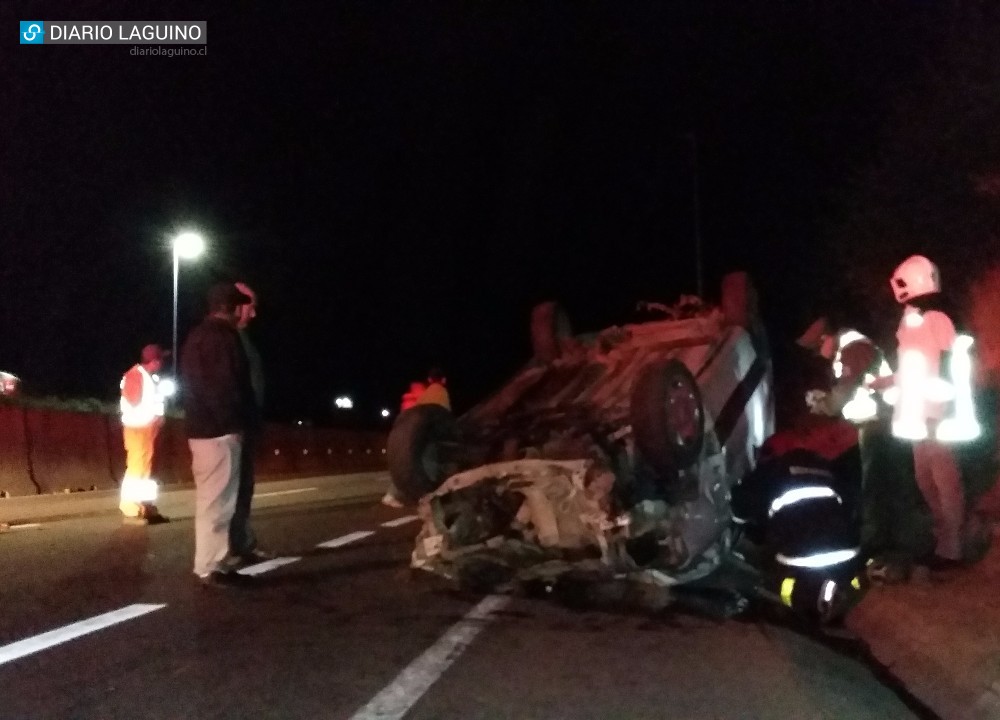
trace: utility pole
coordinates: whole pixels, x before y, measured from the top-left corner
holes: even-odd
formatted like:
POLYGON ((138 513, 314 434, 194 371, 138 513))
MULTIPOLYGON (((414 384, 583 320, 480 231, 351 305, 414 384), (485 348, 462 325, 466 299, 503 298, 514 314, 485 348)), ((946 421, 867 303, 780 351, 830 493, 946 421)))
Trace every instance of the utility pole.
POLYGON ((692 173, 692 194, 693 216, 697 293, 698 297, 704 297, 702 249, 700 209, 699 174, 699 160, 697 136, 693 131, 683 136, 689 141, 691 149, 692 173))

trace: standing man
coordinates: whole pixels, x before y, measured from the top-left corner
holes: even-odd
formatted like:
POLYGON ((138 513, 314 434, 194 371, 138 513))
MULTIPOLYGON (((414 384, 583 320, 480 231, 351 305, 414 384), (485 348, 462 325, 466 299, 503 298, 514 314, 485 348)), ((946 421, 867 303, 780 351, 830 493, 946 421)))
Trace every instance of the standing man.
POLYGON ((126 468, 120 491, 120 509, 127 524, 148 524, 154 522, 165 522, 166 518, 159 514, 155 504, 158 493, 157 483, 152 477, 152 470, 156 439, 164 422, 165 403, 159 389, 159 379, 157 375, 168 353, 155 343, 142 348, 140 362, 126 372, 120 382, 121 395, 120 404, 123 438, 126 455, 126 468))
POLYGON ((230 564, 242 566, 270 559, 273 555, 257 548, 257 539, 250 525, 250 514, 255 485, 255 469, 254 458, 261 439, 265 383, 261 357, 248 335, 247 329, 251 321, 256 317, 257 295, 250 287, 239 281, 235 285, 236 290, 251 300, 237 307, 237 328, 243 349, 247 357, 250 380, 253 391, 255 412, 252 421, 245 430, 241 452, 239 485, 235 510, 230 527, 230 564))
POLYGON ((962 557, 961 536, 965 510, 965 499, 959 469, 949 443, 973 439, 979 433, 972 408, 969 352, 972 342, 971 337, 957 334, 951 317, 941 310, 941 286, 938 268, 925 257, 917 255, 909 258, 897 267, 890 281, 895 298, 904 308, 897 334, 898 346, 898 367, 886 397, 894 403, 892 431, 896 437, 912 442, 916 481, 933 517, 936 548, 927 565, 932 569, 946 570, 960 566, 962 557))
POLYGON ((181 354, 181 370, 187 436, 192 455, 192 469, 196 486, 195 503, 195 547, 194 572, 204 584, 221 586, 238 584, 248 579, 233 572, 225 562, 230 549, 230 528, 236 509, 240 480, 240 466, 244 437, 256 421, 256 404, 250 377, 249 364, 237 329, 240 306, 252 303, 252 298, 239 291, 231 282, 214 285, 208 293, 208 315, 187 337, 181 354))

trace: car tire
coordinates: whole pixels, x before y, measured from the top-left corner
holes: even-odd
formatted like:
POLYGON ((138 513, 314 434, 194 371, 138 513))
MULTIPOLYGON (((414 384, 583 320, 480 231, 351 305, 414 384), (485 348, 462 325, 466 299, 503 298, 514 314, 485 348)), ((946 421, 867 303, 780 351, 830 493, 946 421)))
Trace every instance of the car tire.
POLYGON ((532 310, 530 327, 533 355, 535 360, 545 363, 549 363, 560 357, 568 342, 572 337, 572 331, 568 317, 563 309, 557 302, 551 301, 538 304, 532 310))
POLYGON ((391 479, 402 500, 413 503, 439 487, 449 473, 448 458, 457 435, 455 421, 452 413, 440 405, 428 404, 415 406, 399 415, 388 436, 386 450, 388 467, 391 479))
POLYGON ((641 370, 633 386, 630 403, 630 418, 635 442, 643 458, 661 474, 673 473, 694 464, 700 456, 705 438, 705 424, 703 399, 695 378, 685 365, 677 360, 669 360, 651 363, 641 370), (678 423, 686 420, 682 428, 678 423))

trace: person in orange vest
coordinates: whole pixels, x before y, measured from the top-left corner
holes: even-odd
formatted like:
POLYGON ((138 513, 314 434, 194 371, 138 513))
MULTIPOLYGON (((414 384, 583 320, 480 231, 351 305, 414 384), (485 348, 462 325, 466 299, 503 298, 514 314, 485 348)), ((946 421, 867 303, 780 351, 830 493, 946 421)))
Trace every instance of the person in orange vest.
POLYGON ((158 373, 169 353, 154 343, 142 348, 140 362, 128 370, 121 379, 120 388, 121 392, 120 405, 124 445, 126 453, 126 468, 120 491, 120 509, 126 521, 132 523, 165 522, 166 518, 159 514, 156 505, 158 490, 156 481, 151 477, 156 438, 164 422, 165 401, 160 391, 158 373))
POLYGON ((941 286, 938 268, 926 257, 915 255, 907 259, 897 267, 890 281, 895 298, 904 308, 898 331, 898 367, 890 382, 876 382, 872 386, 885 390, 885 399, 894 405, 892 434, 912 443, 916 481, 933 517, 936 549, 926 564, 932 569, 946 570, 960 566, 962 557, 961 534, 965 511, 965 498, 959 469, 950 444, 974 439, 979 433, 971 398, 971 336, 957 334, 952 318, 940 308, 941 286))
MULTIPOLYGON (((413 381, 410 385, 406 393, 403 394, 401 402, 400 411, 402 413, 416 406, 419 402, 420 397, 424 394, 427 389, 427 385, 419 381, 413 381)), ((395 491, 395 487, 390 484, 389 488, 382 498, 382 504, 392 508, 400 509, 404 507, 404 503, 400 500, 395 491)))
MULTIPOLYGON (((429 371, 426 386, 424 383, 416 382, 411 383, 409 391, 402 398, 401 413, 419 405, 438 404, 450 411, 451 407, 449 394, 446 387, 446 378, 439 368, 434 367, 429 371)), ((394 487, 390 487, 381 500, 383 505, 394 508, 401 508, 405 505, 398 497, 394 487)))
POLYGON ((422 382, 416 381, 411 383, 407 392, 402 397, 400 411, 403 412, 417 405, 420 397, 428 387, 422 382))

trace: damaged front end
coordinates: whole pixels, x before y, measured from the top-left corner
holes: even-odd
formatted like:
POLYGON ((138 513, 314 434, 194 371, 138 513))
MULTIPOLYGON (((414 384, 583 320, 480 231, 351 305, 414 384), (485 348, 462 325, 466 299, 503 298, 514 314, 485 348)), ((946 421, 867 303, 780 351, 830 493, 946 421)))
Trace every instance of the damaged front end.
POLYGON ((672 506, 661 500, 645 500, 621 513, 614 492, 616 479, 611 469, 592 459, 562 461, 530 459, 496 463, 454 475, 437 490, 421 499, 418 512, 423 523, 412 558, 412 566, 438 574, 465 588, 494 591, 514 589, 540 583, 550 587, 566 576, 598 583, 614 581, 649 586, 643 605, 669 605, 668 587, 712 573, 729 547, 727 495, 721 492, 721 453, 713 467, 717 474, 706 493, 693 500, 672 506))
POLYGON ((389 463, 397 489, 418 503, 422 525, 412 557, 412 566, 442 576, 461 588, 486 591, 540 588, 551 593, 572 582, 613 602, 661 609, 673 602, 675 587, 697 582, 715 572, 731 554, 733 523, 730 492, 735 480, 754 467, 756 450, 773 429, 770 363, 751 285, 743 274, 725 279, 721 304, 713 307, 688 297, 673 307, 645 305, 667 316, 577 336, 570 336, 564 314, 551 302, 538 307, 532 317, 533 359, 499 391, 456 420, 425 411, 403 413, 389 438, 389 463))

